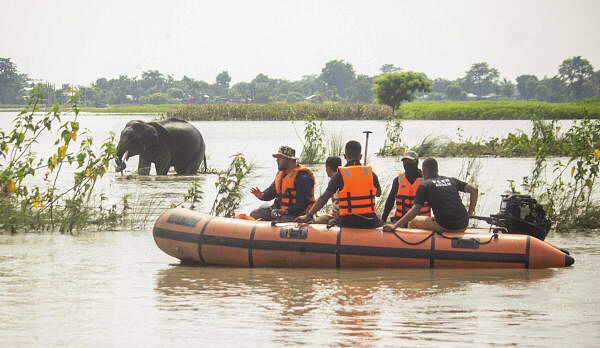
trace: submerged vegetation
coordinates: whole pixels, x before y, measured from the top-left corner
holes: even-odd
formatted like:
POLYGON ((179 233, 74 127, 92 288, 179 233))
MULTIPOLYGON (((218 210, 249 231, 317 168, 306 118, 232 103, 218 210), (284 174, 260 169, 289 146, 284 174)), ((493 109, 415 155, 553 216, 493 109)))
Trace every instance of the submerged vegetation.
MULTIPOLYGON (((600 228, 600 202, 597 195, 598 191, 596 181, 600 172, 600 121, 585 119, 575 125, 565 133, 564 137, 569 146, 565 147, 567 160, 559 160, 551 164, 548 160, 548 153, 552 153, 554 145, 552 142, 537 141, 538 150, 535 159, 535 166, 531 175, 525 176, 521 185, 524 192, 531 195, 544 205, 547 215, 553 221, 555 230, 562 231, 575 228, 600 228), (544 180, 546 171, 551 171, 552 179, 548 181, 544 180)), ((511 191, 517 192, 515 185, 511 181, 511 191)))
POLYGON ((102 206, 106 196, 95 194, 94 189, 98 179, 102 177, 108 169, 109 162, 114 156, 116 150, 113 137, 107 139, 98 149, 94 146, 92 137, 89 131, 80 128, 77 119, 79 113, 75 90, 71 94, 70 103, 75 113, 68 115, 61 114, 59 104, 54 104, 51 110, 41 117, 33 115, 38 111, 37 106, 44 96, 36 86, 32 91, 26 108, 15 117, 12 130, 7 133, 0 131, 0 208, 1 219, 0 228, 14 233, 21 230, 44 230, 68 232, 92 226, 98 228, 113 227, 120 223, 127 213, 128 205, 124 202, 122 209, 118 209, 116 204, 108 208, 102 206), (36 154, 31 148, 45 136, 55 137, 50 153, 46 157, 36 154), (71 185, 61 190, 57 184, 58 179, 63 177, 67 165, 74 169, 71 185), (35 180, 43 177, 41 184, 35 180))
MULTIPOLYGON (((599 174, 600 156, 600 120, 586 118, 575 122, 571 128, 562 131, 556 120, 549 121, 538 119, 532 120, 533 128, 531 136, 523 133, 511 133, 503 138, 495 138, 481 142, 463 139, 459 132, 459 141, 455 142, 443 137, 427 137, 418 146, 411 148, 422 157, 452 157, 467 158, 461 169, 460 177, 469 182, 476 183, 481 166, 477 158, 483 156, 528 157, 535 157, 535 166, 532 174, 524 177, 522 183, 523 193, 531 195, 544 205, 548 216, 554 223, 554 229, 561 231, 576 228, 600 228, 600 203, 598 199, 597 178, 599 174), (553 178, 546 182, 545 177, 553 178)), ((402 142, 401 136, 402 126, 400 121, 393 119, 388 122, 386 141, 378 154, 389 156, 400 156, 406 147, 402 142)), ((511 192, 518 192, 515 183, 511 181, 511 192)))
POLYGON ((403 154, 406 149, 406 145, 402 141, 402 133, 403 129, 402 120, 396 117, 388 119, 386 126, 386 138, 383 147, 379 149, 377 153, 375 153, 379 156, 398 156, 403 154))
POLYGON ((317 122, 312 114, 308 114, 304 116, 305 121, 304 138, 302 151, 299 160, 300 163, 307 164, 321 163, 325 160, 326 148, 323 146, 325 134, 322 122, 317 122))
POLYGON ((227 170, 219 174, 215 186, 217 189, 217 194, 213 203, 210 213, 212 215, 231 217, 235 215, 235 210, 239 208, 242 199, 244 194, 245 184, 246 179, 254 171, 254 165, 246 161, 245 157, 240 153, 232 155, 232 160, 227 170))
MULTIPOLYGON (((418 144, 410 149, 418 153, 420 157, 484 157, 488 156, 503 157, 535 157, 543 145, 546 156, 569 156, 573 147, 577 145, 572 142, 579 141, 570 134, 584 121, 576 121, 573 128, 561 132, 556 120, 548 121, 535 118, 532 122, 533 130, 531 136, 521 131, 509 134, 503 138, 496 137, 486 140, 464 139, 458 128, 458 141, 451 140, 448 136, 427 136, 418 144)), ((401 138, 402 127, 400 121, 386 125, 387 137, 383 147, 379 150, 378 155, 383 156, 400 156, 407 146, 402 143, 401 138)), ((596 124, 600 121, 585 119, 585 123, 596 124)))

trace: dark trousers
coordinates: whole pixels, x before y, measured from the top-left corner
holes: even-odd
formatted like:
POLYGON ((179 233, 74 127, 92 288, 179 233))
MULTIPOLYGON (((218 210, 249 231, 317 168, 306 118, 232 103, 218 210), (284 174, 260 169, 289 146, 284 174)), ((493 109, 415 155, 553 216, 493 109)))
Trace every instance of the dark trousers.
POLYGON ((274 220, 277 222, 290 222, 295 220, 297 216, 291 215, 283 215, 275 219, 272 218, 270 213, 271 211, 271 207, 260 207, 250 212, 250 216, 256 219, 260 219, 264 221, 270 221, 274 220))

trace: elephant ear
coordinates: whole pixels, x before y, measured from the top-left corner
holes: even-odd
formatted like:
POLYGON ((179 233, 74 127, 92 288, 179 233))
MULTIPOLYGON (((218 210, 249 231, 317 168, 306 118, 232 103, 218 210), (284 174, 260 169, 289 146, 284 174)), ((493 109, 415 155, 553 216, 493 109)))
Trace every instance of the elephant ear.
POLYGON ((156 143, 154 144, 159 144, 163 143, 168 139, 169 135, 167 131, 162 125, 157 122, 149 122, 148 125, 149 125, 154 129, 156 136, 156 143))
POLYGON ((150 148, 159 144, 159 133, 156 128, 152 124, 152 122, 148 123, 144 123, 142 129, 139 133, 139 138, 142 144, 145 152, 149 147, 150 148))

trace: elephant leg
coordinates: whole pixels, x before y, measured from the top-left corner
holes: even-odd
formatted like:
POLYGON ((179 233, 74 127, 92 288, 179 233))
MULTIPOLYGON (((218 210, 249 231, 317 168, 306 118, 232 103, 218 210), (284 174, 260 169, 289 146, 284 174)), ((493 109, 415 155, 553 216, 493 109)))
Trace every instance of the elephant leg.
POLYGON ((167 152, 161 151, 163 152, 157 151, 158 153, 154 156, 156 156, 154 161, 157 173, 157 175, 167 175, 169 170, 171 166, 171 158, 168 154, 167 152))
POLYGON ((151 162, 147 155, 143 155, 145 154, 140 154, 140 156, 138 166, 138 174, 141 175, 149 175, 150 173, 151 166, 151 162))
POLYGON ((157 164, 159 163, 155 163, 156 167, 157 175, 167 175, 169 170, 170 166, 167 162, 167 164, 163 163, 157 164))
POLYGON ((205 160, 205 155, 199 151, 198 152, 194 157, 194 159, 185 165, 181 167, 179 170, 176 169, 179 175, 193 175, 197 174, 199 168, 203 160, 204 162, 205 160))

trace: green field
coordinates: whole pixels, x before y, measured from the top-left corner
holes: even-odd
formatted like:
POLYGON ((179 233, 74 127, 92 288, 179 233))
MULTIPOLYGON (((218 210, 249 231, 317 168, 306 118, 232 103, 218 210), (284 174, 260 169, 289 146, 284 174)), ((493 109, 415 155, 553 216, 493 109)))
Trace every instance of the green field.
POLYGON ((583 119, 586 115, 590 118, 600 118, 600 99, 591 99, 578 102, 562 103, 551 103, 532 101, 475 101, 453 102, 415 102, 402 105, 395 114, 404 119, 437 120, 502 120, 539 118, 546 119, 583 119))
MULTIPOLYGON (((179 104, 169 104, 151 105, 153 104, 137 105, 133 104, 131 105, 116 105, 105 107, 90 107, 80 106, 79 108, 81 112, 116 114, 160 114, 165 113, 170 110, 174 110, 183 105, 179 104)), ((0 111, 19 111, 26 107, 25 105, 0 105, 0 111)), ((47 111, 52 108, 39 107, 39 111, 47 111)), ((60 109, 67 110, 71 109, 63 106, 60 109)))

